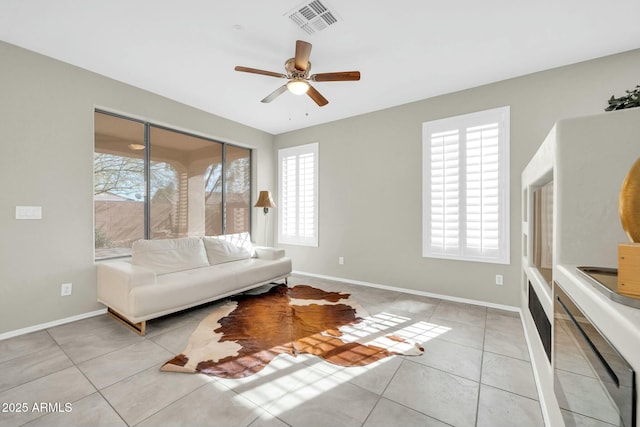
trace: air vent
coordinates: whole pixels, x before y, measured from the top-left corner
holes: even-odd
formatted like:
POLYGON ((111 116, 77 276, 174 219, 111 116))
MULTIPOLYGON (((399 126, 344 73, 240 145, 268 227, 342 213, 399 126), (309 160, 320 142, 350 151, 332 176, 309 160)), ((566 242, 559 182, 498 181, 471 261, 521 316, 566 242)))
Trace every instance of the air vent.
POLYGON ((340 20, 339 16, 329 8, 327 4, 317 0, 311 0, 303 3, 287 13, 288 18, 300 28, 309 34, 313 34, 323 30, 336 23, 340 20))

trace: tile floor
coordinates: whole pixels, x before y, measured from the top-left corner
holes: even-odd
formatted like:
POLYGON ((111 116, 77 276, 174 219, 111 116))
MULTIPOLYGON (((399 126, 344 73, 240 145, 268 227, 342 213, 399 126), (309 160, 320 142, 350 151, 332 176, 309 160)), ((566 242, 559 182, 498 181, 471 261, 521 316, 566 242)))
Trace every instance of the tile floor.
POLYGON ((428 328, 432 337, 424 342, 425 354, 417 357, 393 357, 367 367, 345 368, 332 365, 310 356, 280 356, 258 374, 237 381, 199 375, 161 372, 159 366, 182 351, 192 330, 212 310, 210 305, 148 322, 148 336, 140 337, 104 315, 1 341, 0 348, 0 426, 225 426, 277 427, 350 426, 376 427, 381 426, 544 426, 521 321, 516 313, 301 276, 293 276, 289 285, 302 283, 352 293, 353 298, 372 314, 387 313, 398 319, 396 328, 428 328))

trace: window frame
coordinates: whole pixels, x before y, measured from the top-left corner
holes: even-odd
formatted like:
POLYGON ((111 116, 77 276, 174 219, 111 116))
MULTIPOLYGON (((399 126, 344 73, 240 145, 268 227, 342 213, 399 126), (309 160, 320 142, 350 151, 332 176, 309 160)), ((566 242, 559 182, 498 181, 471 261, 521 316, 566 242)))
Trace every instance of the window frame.
POLYGON ((422 138, 423 204, 422 257, 427 258, 446 259, 501 264, 510 264, 510 203, 509 199, 510 185, 510 105, 486 110, 424 122, 422 128, 422 138), (467 241, 466 230, 467 225, 466 218, 467 207, 466 192, 468 175, 466 169, 466 133, 471 128, 494 123, 498 124, 498 219, 498 244, 497 253, 488 255, 479 254, 470 248, 467 241), (431 243, 432 229, 431 225, 432 205, 431 190, 432 192, 431 180, 432 160, 431 155, 432 135, 447 132, 458 132, 458 194, 458 245, 455 251, 437 250, 431 243))
POLYGON ((319 170, 319 144, 316 142, 278 149, 278 243, 283 244, 315 247, 319 246, 319 170), (300 197, 298 184, 300 180, 300 174, 298 168, 300 156, 313 154, 313 221, 314 225, 313 234, 311 237, 300 236, 299 232, 300 228, 300 218, 299 209, 296 216, 296 234, 292 235, 284 234, 284 223, 286 204, 284 199, 285 195, 283 176, 282 160, 286 157, 296 157, 296 199, 300 197))
MULTIPOLYGON (((151 170, 150 166, 152 161, 151 154, 152 142, 150 136, 152 128, 196 138, 213 143, 218 144, 222 146, 221 196, 222 200, 221 213, 220 217, 222 234, 225 234, 227 222, 226 201, 226 151, 227 147, 239 148, 248 151, 249 173, 249 199, 247 207, 248 209, 248 225, 250 236, 252 233, 253 201, 253 169, 254 151, 252 148, 217 140, 203 135, 170 127, 149 121, 113 112, 99 108, 94 108, 94 118, 96 113, 106 115, 144 125, 144 169, 145 191, 143 203, 144 203, 144 231, 144 240, 154 239, 151 236, 151 202, 150 198, 151 186, 151 182, 150 178, 151 170)), ((95 262, 113 259, 130 257, 131 254, 100 257, 96 256, 95 241, 94 244, 94 258, 95 262)), ((94 231, 96 226, 94 217, 94 231)), ((94 154, 95 152, 95 141, 94 139, 94 154)), ((94 200, 94 213, 95 211, 95 198, 94 200)))

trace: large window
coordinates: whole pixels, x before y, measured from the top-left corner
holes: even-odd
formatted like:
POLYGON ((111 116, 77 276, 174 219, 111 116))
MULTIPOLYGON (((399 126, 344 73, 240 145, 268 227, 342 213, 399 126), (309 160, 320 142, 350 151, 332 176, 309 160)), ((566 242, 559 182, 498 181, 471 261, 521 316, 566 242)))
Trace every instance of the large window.
POLYGON ((509 264, 509 106, 495 109, 423 123, 423 256, 509 264))
POLYGON ((278 175, 279 179, 278 186, 278 210, 279 224, 278 239, 279 243, 313 246, 318 246, 318 143, 311 143, 306 145, 280 149, 278 153, 278 175))
POLYGON ((129 255, 132 242, 144 238, 151 239, 211 235, 249 231, 250 213, 251 151, 246 149, 107 113, 95 111, 94 188, 95 220, 95 259, 129 255))

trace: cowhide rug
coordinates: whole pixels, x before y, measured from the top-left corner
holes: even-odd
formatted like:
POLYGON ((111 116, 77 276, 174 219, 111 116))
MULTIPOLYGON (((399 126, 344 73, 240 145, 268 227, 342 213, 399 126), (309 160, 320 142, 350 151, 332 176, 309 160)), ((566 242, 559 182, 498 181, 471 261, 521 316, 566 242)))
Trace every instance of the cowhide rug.
POLYGON ((193 373, 198 372, 225 378, 242 378, 260 371, 273 359, 280 354, 285 353, 294 356, 301 353, 316 355, 332 363, 343 366, 363 366, 393 355, 420 355, 424 351, 422 347, 393 335, 385 335, 383 326, 376 327, 362 307, 349 299, 350 294, 330 292, 300 284, 289 289, 286 285, 278 285, 261 294, 242 294, 233 298, 212 313, 201 322, 190 338, 186 348, 182 353, 164 364, 160 370, 193 373))

